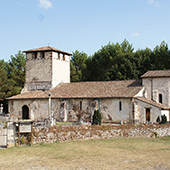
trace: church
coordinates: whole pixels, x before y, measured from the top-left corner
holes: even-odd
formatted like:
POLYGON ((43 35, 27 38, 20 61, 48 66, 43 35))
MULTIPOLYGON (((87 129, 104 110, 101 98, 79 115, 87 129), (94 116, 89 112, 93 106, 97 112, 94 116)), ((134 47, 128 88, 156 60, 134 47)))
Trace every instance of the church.
POLYGON ((21 94, 8 98, 9 104, 8 112, 19 119, 39 120, 52 118, 52 117, 58 121, 64 121, 75 122, 80 119, 84 122, 91 122, 94 110, 98 109, 102 116, 102 122, 111 123, 118 123, 122 122, 131 123, 137 123, 156 122, 156 119, 162 115, 166 115, 168 122, 170 115, 170 70, 161 70, 149 71, 142 75, 140 80, 107 81, 89 82, 82 82, 70 83, 70 58, 73 54, 48 46, 39 48, 23 51, 26 55, 26 78, 24 87, 21 92, 21 94))

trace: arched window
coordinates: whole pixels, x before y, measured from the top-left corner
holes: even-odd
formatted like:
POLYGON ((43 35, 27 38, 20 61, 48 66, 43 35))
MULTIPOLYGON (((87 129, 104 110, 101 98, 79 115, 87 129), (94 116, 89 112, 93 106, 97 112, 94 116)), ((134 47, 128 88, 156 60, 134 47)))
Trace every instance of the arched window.
POLYGON ((22 119, 29 119, 29 110, 28 106, 24 105, 22 108, 22 119))
POLYGON ((159 94, 159 103, 163 103, 163 98, 162 94, 159 94))
POLYGON ((119 111, 123 110, 122 109, 122 103, 123 102, 119 101, 119 111))

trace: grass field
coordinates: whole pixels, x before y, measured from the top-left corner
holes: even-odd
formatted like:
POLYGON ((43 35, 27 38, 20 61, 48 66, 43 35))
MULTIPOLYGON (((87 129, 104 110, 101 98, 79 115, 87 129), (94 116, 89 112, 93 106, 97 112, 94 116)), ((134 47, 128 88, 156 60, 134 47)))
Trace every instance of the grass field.
POLYGON ((135 169, 158 170, 166 170, 170 169, 170 137, 164 137, 166 138, 148 139, 121 139, 97 140, 75 141, 65 142, 61 143, 47 144, 39 144, 37 145, 4 149, 0 149, 0 170, 14 169, 18 170, 19 169, 27 170, 28 169, 38 169, 42 170, 53 169, 72 169, 83 170, 88 169, 109 169, 113 170, 118 169, 122 170, 126 169, 131 170, 135 169))

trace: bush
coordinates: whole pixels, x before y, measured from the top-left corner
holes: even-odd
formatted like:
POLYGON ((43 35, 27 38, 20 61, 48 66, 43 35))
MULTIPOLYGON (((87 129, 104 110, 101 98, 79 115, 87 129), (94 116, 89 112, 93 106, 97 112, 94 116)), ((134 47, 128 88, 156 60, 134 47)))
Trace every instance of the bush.
POLYGON ((164 115, 162 115, 161 118, 161 124, 163 124, 167 123, 167 117, 164 115))
POLYGON ((99 111, 100 110, 95 110, 94 113, 93 118, 92 125, 101 125, 101 115, 99 111))
POLYGON ((160 121, 160 117, 158 116, 156 120, 157 123, 161 122, 160 121))

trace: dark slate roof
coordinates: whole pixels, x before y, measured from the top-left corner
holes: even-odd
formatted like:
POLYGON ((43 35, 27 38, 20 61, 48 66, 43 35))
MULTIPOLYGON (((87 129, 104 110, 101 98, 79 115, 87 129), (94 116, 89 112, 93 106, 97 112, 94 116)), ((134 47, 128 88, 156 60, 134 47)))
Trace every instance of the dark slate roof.
POLYGON ((31 52, 36 52, 49 51, 53 51, 63 53, 68 55, 72 55, 72 54, 58 49, 54 48, 55 47, 45 46, 47 47, 42 47, 34 49, 26 50, 22 52, 28 53, 31 52))
POLYGON ((143 78, 149 78, 156 77, 154 78, 159 77, 170 77, 170 70, 154 70, 152 71, 148 71, 140 77, 143 78))
POLYGON ((9 99, 29 99, 34 98, 32 99, 39 98, 48 98, 49 91, 51 94, 51 97, 54 98, 123 98, 131 98, 135 96, 143 87, 141 84, 141 80, 126 80, 124 81, 108 81, 88 82, 68 83, 64 83, 57 86, 55 88, 51 90, 46 92, 40 91, 36 91, 28 92, 21 94, 8 98, 9 99))
POLYGON ((144 97, 135 97, 135 99, 137 99, 141 101, 152 105, 162 109, 165 110, 170 110, 170 107, 168 107, 160 103, 157 103, 157 102, 144 97))

